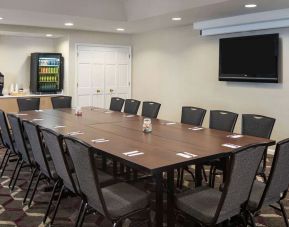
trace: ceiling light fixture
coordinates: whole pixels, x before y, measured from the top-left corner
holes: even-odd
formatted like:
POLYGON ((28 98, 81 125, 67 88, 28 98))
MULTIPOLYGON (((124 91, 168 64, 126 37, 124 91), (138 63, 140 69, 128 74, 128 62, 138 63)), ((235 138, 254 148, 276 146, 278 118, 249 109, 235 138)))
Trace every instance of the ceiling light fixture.
POLYGON ((46 34, 46 37, 52 37, 54 35, 50 34, 46 34))
POLYGON ((247 4, 246 3, 245 8, 254 8, 258 6, 255 4, 247 4))
POLYGON ((120 31, 125 31, 125 29, 123 28, 118 28, 115 30, 120 31))
POLYGON ((174 17, 173 16, 172 21, 181 21, 183 19, 180 17, 174 17))
POLYGON ((0 20, 3 20, 5 18, 1 17, 0 16, 0 20))
POLYGON ((74 23, 70 22, 67 22, 63 25, 68 26, 74 26, 74 23))

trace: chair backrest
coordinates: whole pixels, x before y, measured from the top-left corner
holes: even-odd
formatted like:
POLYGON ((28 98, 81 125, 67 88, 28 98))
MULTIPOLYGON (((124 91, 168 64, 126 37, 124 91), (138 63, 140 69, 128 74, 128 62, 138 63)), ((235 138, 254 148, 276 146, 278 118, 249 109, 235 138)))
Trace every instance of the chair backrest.
POLYGON ((25 143, 24 131, 20 118, 12 114, 7 114, 8 120, 9 120, 12 131, 16 146, 15 149, 17 149, 18 153, 20 153, 23 160, 27 163, 31 165, 31 158, 28 151, 26 141, 25 143))
POLYGON ((269 177, 263 194, 258 207, 258 211, 264 205, 268 205, 277 202, 281 199, 282 199, 286 196, 289 184, 289 170, 288 166, 289 160, 289 139, 286 139, 281 141, 277 144, 273 161, 269 177))
POLYGON ((89 145, 75 138, 65 136, 64 139, 73 162, 75 170, 79 183, 80 190, 82 194, 87 200, 89 205, 95 209, 99 211, 103 211, 108 218, 109 216, 100 186, 98 178, 96 162, 94 160, 94 152, 93 148, 89 145))
POLYGON ((4 146, 9 149, 13 152, 15 153, 16 152, 13 144, 12 139, 8 125, 5 113, 4 111, 0 110, 0 122, 1 132, 3 143, 4 146))
POLYGON ((17 100, 19 111, 26 111, 35 110, 39 110, 40 102, 40 98, 17 98, 17 100))
POLYGON ((236 113, 220 110, 211 110, 210 113, 210 119, 209 128, 219 130, 231 132, 233 132, 238 116, 238 114, 236 113))
POLYGON ((230 158, 230 168, 228 172, 230 173, 229 177, 225 184, 224 190, 222 194, 220 202, 217 210, 215 219, 217 224, 227 219, 240 213, 241 207, 246 205, 249 197, 256 174, 257 170, 265 151, 266 144, 256 144, 240 148, 233 152, 230 158))
POLYGON ((125 100, 124 113, 132 114, 136 115, 138 111, 140 105, 140 101, 133 99, 127 99, 125 100))
POLYGON ((47 177, 52 178, 51 173, 46 156, 46 153, 45 153, 43 141, 40 133, 39 126, 27 120, 23 120, 22 122, 23 126, 28 138, 34 158, 34 159, 42 173, 46 175, 47 177))
POLYGON ((161 105, 160 103, 155 102, 145 101, 144 103, 143 101, 142 112, 142 116, 150 118, 157 118, 161 105))
POLYGON ((242 117, 242 134, 247 135, 265 138, 270 138, 275 123, 275 119, 273 118, 268 117, 260 115, 250 114, 243 114, 242 117))
POLYGON ((57 174, 62 180, 65 186, 69 188, 72 192, 77 193, 78 193, 78 191, 76 185, 79 182, 75 182, 71 174, 68 163, 67 158, 66 154, 65 156, 64 145, 63 136, 49 129, 45 128, 41 128, 42 136, 43 134, 44 141, 48 149, 50 154, 57 174))
POLYGON ((117 97, 112 97, 111 100, 110 107, 109 109, 113 111, 119 111, 119 113, 122 109, 124 103, 124 99, 117 97))
POLYGON ((52 103, 53 109, 64 108, 71 108, 71 104, 72 98, 71 96, 58 96, 54 97, 51 97, 51 101, 52 103))
POLYGON ((182 108, 181 123, 194 125, 199 126, 201 126, 203 122, 206 112, 206 110, 205 109, 189 106, 185 106, 183 107, 182 108))

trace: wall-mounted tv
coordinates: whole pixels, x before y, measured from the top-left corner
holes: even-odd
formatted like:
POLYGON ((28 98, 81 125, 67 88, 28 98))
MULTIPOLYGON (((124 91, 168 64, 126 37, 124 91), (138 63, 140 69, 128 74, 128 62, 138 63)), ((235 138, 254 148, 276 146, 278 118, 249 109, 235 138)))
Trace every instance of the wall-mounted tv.
POLYGON ((230 81, 253 82, 260 82, 277 83, 279 82, 278 67, 279 43, 279 34, 271 34, 267 35, 247 36, 244 37, 228 38, 220 39, 219 56, 219 81, 230 81))

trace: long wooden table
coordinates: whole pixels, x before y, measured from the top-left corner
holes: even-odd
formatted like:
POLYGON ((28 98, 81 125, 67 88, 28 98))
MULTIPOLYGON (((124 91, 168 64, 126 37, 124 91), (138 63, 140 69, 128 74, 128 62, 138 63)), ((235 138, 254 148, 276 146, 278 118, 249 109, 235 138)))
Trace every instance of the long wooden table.
POLYGON ((21 112, 18 116, 23 119, 27 119, 36 123, 43 127, 47 127, 65 135, 71 132, 79 131, 82 133, 74 136, 91 145, 103 154, 128 166, 136 170, 147 172, 155 177, 156 185, 156 226, 163 226, 163 173, 167 173, 167 204, 168 208, 167 221, 167 226, 171 227, 174 226, 174 169, 194 164, 197 165, 196 171, 197 184, 200 184, 201 176, 200 163, 218 158, 222 158, 227 156, 235 149, 223 146, 225 144, 232 144, 243 146, 259 142, 266 143, 270 146, 276 143, 271 140, 248 136, 243 136, 239 138, 231 138, 227 136, 231 133, 216 130, 203 128, 194 130, 193 126, 184 124, 155 119, 152 119, 153 130, 152 133, 146 134, 142 132, 143 117, 125 114, 92 107, 85 107, 81 116, 75 116, 75 109, 66 109, 34 111, 21 112), (135 156, 128 156, 123 153, 133 151, 139 151, 144 154, 135 156), (98 144, 92 141, 101 138, 109 141, 98 144), (187 157, 179 156, 179 153, 186 154, 186 152, 195 156, 187 157))

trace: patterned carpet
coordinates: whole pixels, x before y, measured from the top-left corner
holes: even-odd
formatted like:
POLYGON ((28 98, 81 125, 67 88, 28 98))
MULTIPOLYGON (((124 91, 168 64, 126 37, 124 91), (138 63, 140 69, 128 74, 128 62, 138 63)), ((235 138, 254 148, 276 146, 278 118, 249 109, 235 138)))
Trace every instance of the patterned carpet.
MULTIPOLYGON (((3 227, 42 227, 46 225, 41 224, 49 199, 51 192, 45 192, 44 189, 48 183, 42 183, 39 187, 39 189, 36 193, 32 206, 28 209, 28 206, 22 206, 22 201, 28 184, 28 180, 30 176, 30 173, 28 168, 20 174, 17 185, 12 193, 8 188, 10 177, 14 168, 15 162, 10 162, 4 175, 0 180, 0 226, 3 227)), ((78 210, 80 202, 79 198, 68 196, 63 199, 59 209, 59 211, 55 220, 54 226, 61 226, 66 227, 73 226, 78 210)), ((261 216, 257 218, 258 226, 277 227, 285 226, 281 217, 273 210, 269 208, 265 208, 262 212, 261 216)), ((111 226, 110 222, 102 218, 95 214, 93 214, 86 217, 84 227, 97 226, 103 226, 101 227, 111 226)), ((134 224, 126 221, 123 226, 144 226, 142 223, 134 224)), ((185 183, 188 187, 193 183, 187 174, 185 177, 185 183)), ((0 162, 4 151, 0 150, 0 162)), ((286 199, 286 209, 289 209, 289 203, 286 199)), ((49 217, 46 223, 49 223, 49 217)))

